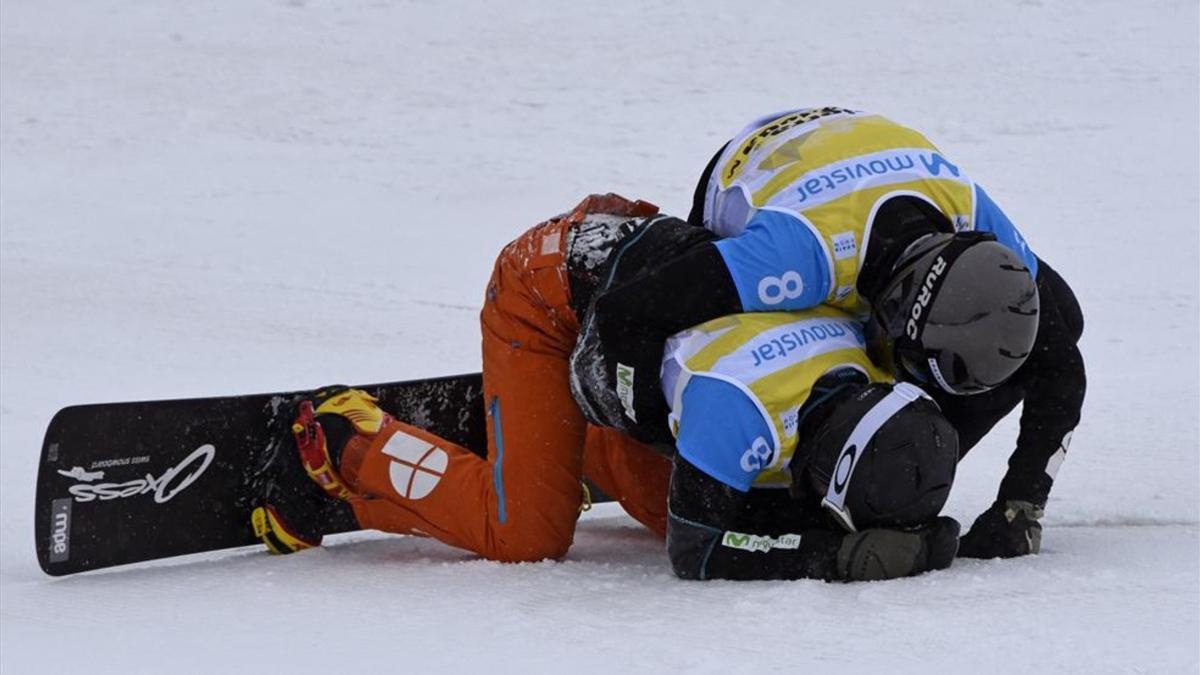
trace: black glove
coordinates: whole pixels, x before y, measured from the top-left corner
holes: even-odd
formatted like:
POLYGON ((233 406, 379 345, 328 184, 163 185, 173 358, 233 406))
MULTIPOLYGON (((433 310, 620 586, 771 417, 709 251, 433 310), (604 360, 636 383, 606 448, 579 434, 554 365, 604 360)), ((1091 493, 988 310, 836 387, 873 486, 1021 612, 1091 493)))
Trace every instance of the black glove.
POLYGON ((978 558, 1008 558, 1039 553, 1042 528, 1038 520, 1043 514, 1043 508, 1026 501, 1009 500, 1004 502, 997 501, 976 519, 969 532, 961 538, 958 553, 959 557, 978 558))
POLYGON ((958 544, 960 524, 952 518, 941 516, 928 525, 906 530, 871 529, 846 535, 837 554, 837 579, 844 581, 867 581, 891 579, 947 568, 952 564, 958 544))

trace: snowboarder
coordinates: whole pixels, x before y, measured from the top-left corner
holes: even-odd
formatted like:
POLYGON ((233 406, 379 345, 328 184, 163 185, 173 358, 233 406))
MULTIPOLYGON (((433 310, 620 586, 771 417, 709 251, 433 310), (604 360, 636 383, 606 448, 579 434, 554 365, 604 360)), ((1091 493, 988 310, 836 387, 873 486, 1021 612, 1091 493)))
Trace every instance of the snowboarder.
POLYGON ((858 321, 839 310, 822 307, 802 311, 732 315, 703 324, 668 339, 663 378, 677 450, 669 493, 668 550, 675 572, 683 578, 860 580, 893 578, 949 566, 956 550, 959 526, 953 519, 937 517, 948 496, 958 459, 958 436, 929 396, 912 384, 891 385, 891 376, 871 363, 858 321))
POLYGON ((676 570, 683 577, 874 579, 914 574, 951 564, 957 542, 957 522, 935 518, 948 493, 957 457, 957 439, 930 399, 909 385, 891 389, 890 375, 871 364, 859 324, 839 310, 733 316, 679 335, 673 355, 679 402, 671 423, 679 434, 681 453, 675 460, 617 430, 588 424, 571 392, 589 389, 588 383, 571 382, 570 357, 595 292, 712 239, 710 232, 658 213, 655 206, 610 195, 588 197, 572 211, 534 227, 502 250, 486 291, 482 313, 484 393, 488 422, 488 460, 386 414, 362 391, 340 387, 319 391, 299 406, 293 430, 301 459, 279 454, 262 505, 253 511, 254 530, 273 552, 288 553, 321 543, 313 524, 343 517, 364 528, 427 535, 498 561, 528 561, 562 557, 570 546, 579 512, 588 500, 580 481, 584 474, 652 531, 666 536, 676 570), (687 503, 692 496, 716 504, 710 492, 756 495, 754 481, 772 495, 761 503, 762 526, 687 503), (714 346, 768 359, 785 380, 705 362, 702 345, 709 330, 727 335, 714 346), (758 546, 779 534, 804 543, 776 563, 738 563, 739 545, 758 546), (703 535, 728 529, 731 556, 714 555, 708 565, 691 566, 694 547, 712 544, 703 535), (681 511, 707 523, 699 535, 687 524, 668 518, 668 488, 673 470, 680 478, 670 497, 681 511), (829 447, 818 454, 797 441, 800 424, 829 447), (712 461, 741 466, 733 487, 712 461), (778 335, 781 352, 769 353, 754 341, 778 335), (849 438, 859 444, 853 469, 843 455, 849 438), (911 462, 901 459, 897 444, 922 448, 911 462), (790 487, 808 503, 783 509, 790 487), (706 385, 742 381, 732 394, 706 385), (719 420, 704 412, 714 406, 729 407, 719 420), (910 474, 897 481, 878 481, 886 473, 910 474), (797 409, 811 400, 811 415, 797 409), (804 511, 804 520, 782 517, 804 511), (693 459, 716 476, 696 469, 693 459))
POLYGON ((588 419, 624 429, 641 440, 658 441, 665 432, 640 420, 656 420, 668 403, 661 396, 658 365, 666 337, 700 322, 735 313, 800 309, 825 304, 867 320, 872 353, 884 366, 896 365, 900 378, 922 383, 956 427, 964 454, 1022 400, 1021 432, 996 499, 962 539, 959 556, 1008 557, 1039 552, 1043 509, 1079 418, 1086 385, 1084 363, 1077 346, 1083 325, 1081 310, 1070 287, 1050 266, 1033 254, 1017 229, 991 198, 921 134, 879 116, 828 106, 776 114, 756 120, 719 150, 701 175, 689 220, 722 237, 598 295, 577 369, 605 373, 600 389, 588 392, 588 419))

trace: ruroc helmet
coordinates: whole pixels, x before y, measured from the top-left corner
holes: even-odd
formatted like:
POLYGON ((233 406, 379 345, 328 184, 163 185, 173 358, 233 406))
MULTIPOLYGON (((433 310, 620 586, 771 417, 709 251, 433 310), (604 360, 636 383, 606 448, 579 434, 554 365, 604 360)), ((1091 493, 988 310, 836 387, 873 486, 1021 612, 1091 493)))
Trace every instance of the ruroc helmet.
POLYGON ((821 503, 848 530, 876 527, 906 527, 928 522, 938 515, 947 499, 954 480, 959 453, 958 434, 931 398, 914 384, 872 384, 837 402, 806 440, 808 461, 804 467, 793 464, 793 482, 804 480, 824 498, 821 503))
POLYGON ((955 234, 935 234, 918 241, 900 260, 872 309, 873 328, 887 347, 880 352, 894 360, 892 364, 922 383, 958 395, 980 393, 1003 383, 1023 364, 1032 350, 1039 323, 1039 297, 1035 280, 1018 255, 989 233, 966 232, 955 234))

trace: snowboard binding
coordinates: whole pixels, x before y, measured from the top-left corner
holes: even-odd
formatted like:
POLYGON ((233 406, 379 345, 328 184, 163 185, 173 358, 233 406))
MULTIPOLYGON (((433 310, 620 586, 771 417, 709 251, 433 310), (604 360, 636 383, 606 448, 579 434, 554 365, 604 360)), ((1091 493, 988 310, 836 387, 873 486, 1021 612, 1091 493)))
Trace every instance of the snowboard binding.
POLYGON ((266 464, 267 479, 262 504, 252 510, 251 521, 255 534, 274 554, 287 554, 321 545, 323 532, 331 522, 337 530, 352 529, 357 526, 349 500, 360 498, 346 486, 337 469, 342 452, 355 436, 374 436, 392 418, 378 407, 376 398, 362 390, 336 385, 317 390, 299 401, 291 428, 297 454, 288 453, 291 444, 279 443, 266 464))

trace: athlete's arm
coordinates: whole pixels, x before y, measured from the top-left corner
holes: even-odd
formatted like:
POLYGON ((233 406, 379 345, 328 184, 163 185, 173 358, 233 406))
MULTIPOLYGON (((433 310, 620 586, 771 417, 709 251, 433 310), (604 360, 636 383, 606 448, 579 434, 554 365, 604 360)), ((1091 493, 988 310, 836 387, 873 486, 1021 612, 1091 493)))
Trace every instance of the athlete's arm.
POLYGON ((605 290, 597 299, 595 308, 603 337, 623 338, 626 332, 643 329, 666 336, 720 316, 748 311, 798 310, 821 304, 829 294, 831 272, 822 247, 814 234, 796 217, 779 212, 759 211, 739 236, 699 245, 683 255, 641 273, 628 281, 605 290))
POLYGON ((777 462, 778 450, 770 422, 746 393, 732 382, 699 374, 689 378, 678 402, 676 453, 669 494, 668 551, 676 575, 686 579, 754 579, 835 578, 836 556, 843 535, 814 527, 816 518, 804 518, 800 505, 791 505, 785 490, 769 490, 789 508, 762 508, 764 490, 751 495, 751 486, 761 470, 777 462), (798 518, 779 517, 784 510, 801 514, 798 518), (756 500, 763 513, 754 514, 756 500))
POLYGON ((665 412, 658 371, 666 337, 705 321, 740 312, 801 309, 821 304, 829 293, 830 273, 824 252, 816 238, 798 219, 784 214, 762 211, 755 216, 741 235, 716 242, 708 242, 599 294, 593 306, 593 324, 610 371, 620 364, 633 368, 632 407, 638 419, 622 427, 645 442, 669 440, 660 424, 649 428, 643 420, 660 420, 665 412))
POLYGON ((722 579, 737 580, 794 579, 808 578, 835 581, 882 580, 914 575, 951 566, 960 528, 955 520, 943 516, 924 526, 902 530, 872 529, 849 533, 842 530, 814 525, 811 513, 789 518, 798 506, 786 504, 786 492, 766 489, 743 492, 724 484, 677 456, 670 483, 667 546, 674 573, 680 578, 694 580, 722 579))
POLYGON ((1009 461, 1009 469, 1000 487, 998 499, 1026 501, 1041 506, 1045 504, 1057 470, 1069 445, 1069 435, 1078 425, 1086 389, 1085 365, 1077 344, 1083 329, 1083 315, 1073 292, 1060 275, 1042 261, 1038 276, 1041 316, 1033 351, 1023 369, 1025 399, 1016 448, 1009 461))
POLYGON ((976 228, 994 233, 998 240, 1017 252, 1035 276, 1039 293, 1040 313, 1038 331, 1032 353, 1013 379, 1015 385, 1023 390, 1024 405, 1016 448, 1009 461, 1009 469, 999 489, 998 502, 1015 501, 1030 503, 1039 509, 1045 506, 1058 467, 1065 456, 1070 434, 1078 424, 1086 387, 1085 365, 1077 345, 1083 330, 1082 311, 1071 288, 1058 273, 1032 253, 1018 230, 981 187, 976 185, 976 228))
POLYGON ((967 451, 1023 399, 1024 405, 1016 448, 1009 461, 1009 469, 1000 487, 997 499, 1026 501, 1041 506, 1045 505, 1061 455, 1055 458, 1066 437, 1078 424, 1086 387, 1086 374, 1083 360, 1077 345, 1083 326, 1082 314, 1071 288, 1045 261, 1039 261, 1038 285, 1041 315, 1033 349, 1027 361, 1007 383, 985 393, 963 397, 951 397, 935 391, 934 395, 959 434, 961 447, 967 451))
MULTIPOLYGON (((713 242, 706 242, 684 254, 645 271, 625 282, 606 289, 597 296, 593 311, 605 343, 616 345, 631 335, 651 333, 665 337, 708 320, 742 311, 737 289, 721 255, 713 242)), ((661 357, 661 343, 654 357, 661 357)))
POLYGON ((768 532, 752 526, 735 528, 739 520, 746 524, 754 519, 747 508, 752 495, 727 485, 703 472, 682 457, 677 456, 671 478, 667 540, 668 552, 675 574, 681 578, 698 580, 719 579, 743 580, 812 578, 830 580, 837 579, 837 555, 845 536, 842 532, 812 527, 792 532, 768 532))
POLYGON ((998 490, 997 501, 975 523, 963 541, 960 555, 975 557, 1008 557, 1036 552, 1040 528, 1035 521, 1045 506, 1058 469, 1066 455, 1071 433, 1078 424, 1086 389, 1086 368, 1077 344, 1083 329, 1083 314, 1069 285, 1046 262, 1039 260, 1037 274, 1041 316, 1033 350, 1028 360, 1008 382, 988 392, 968 397, 950 397, 934 392, 946 415, 958 431, 963 452, 973 446, 1023 399, 1024 403, 1016 447, 1008 462, 1008 470, 998 490), (1021 517, 1007 518, 1013 503, 1028 511, 1021 517))

